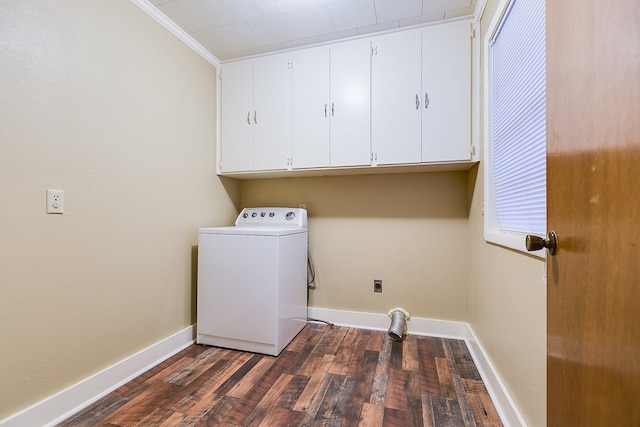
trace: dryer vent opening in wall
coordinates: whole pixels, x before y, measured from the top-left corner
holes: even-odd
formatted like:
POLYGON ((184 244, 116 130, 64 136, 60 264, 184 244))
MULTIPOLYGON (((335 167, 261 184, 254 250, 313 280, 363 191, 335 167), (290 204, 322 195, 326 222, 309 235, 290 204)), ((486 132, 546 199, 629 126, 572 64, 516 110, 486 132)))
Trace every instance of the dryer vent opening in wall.
POLYGON ((391 323, 389 328, 388 333, 391 339, 395 341, 401 341, 407 333, 407 326, 406 322, 410 319, 410 314, 405 310, 401 308, 396 308, 388 312, 388 314, 391 319, 391 323))

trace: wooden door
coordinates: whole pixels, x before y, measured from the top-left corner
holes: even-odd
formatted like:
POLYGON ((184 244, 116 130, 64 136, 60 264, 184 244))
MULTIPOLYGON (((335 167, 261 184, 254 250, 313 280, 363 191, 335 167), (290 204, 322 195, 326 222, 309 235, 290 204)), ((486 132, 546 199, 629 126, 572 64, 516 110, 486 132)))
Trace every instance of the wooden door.
POLYGON ((593 1, 564 0, 547 2, 547 61, 548 227, 559 233, 558 255, 548 258, 548 426, 640 426, 640 177, 640 4, 639 0, 593 1))

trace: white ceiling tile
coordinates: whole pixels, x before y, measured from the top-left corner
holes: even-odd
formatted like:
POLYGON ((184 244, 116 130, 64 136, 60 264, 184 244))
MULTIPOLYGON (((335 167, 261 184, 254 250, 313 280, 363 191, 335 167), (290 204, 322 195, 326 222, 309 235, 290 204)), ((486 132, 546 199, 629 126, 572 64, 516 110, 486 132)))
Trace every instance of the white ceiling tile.
POLYGON ((471 16, 473 15, 475 8, 475 6, 469 6, 469 7, 454 9, 445 11, 445 19, 457 18, 471 16))
POLYGON ((335 32, 324 34, 319 36, 320 41, 323 42, 331 41, 339 39, 354 37, 358 35, 357 29, 344 30, 346 31, 335 32))
POLYGON ((444 19, 444 12, 437 12, 439 13, 434 13, 411 18, 404 19, 399 21, 400 27, 407 27, 412 26, 439 21, 444 19))
POLYGON ((182 28, 220 60, 226 60, 289 48, 294 48, 324 42, 425 24, 448 19, 472 16, 478 0, 147 0, 182 28))
POLYGON ((335 27, 328 10, 325 5, 295 10, 285 13, 286 18, 291 24, 291 21, 301 34, 310 35, 308 36, 323 34, 336 31, 335 27))
POLYGON ((377 22, 381 23, 400 20, 422 15, 422 0, 375 0, 375 5, 377 17, 377 22))
MULTIPOLYGON (((254 0, 255 6, 261 16, 266 16, 308 7, 320 6, 325 4, 328 0, 303 0, 305 1, 297 0, 254 0)), ((341 0, 345 2, 349 0, 341 0)))
POLYGON ((206 0, 213 12, 223 20, 227 24, 232 24, 252 19, 262 16, 252 0, 206 0))
POLYGON ((257 36, 267 44, 279 42, 293 38, 300 38, 291 35, 288 28, 289 26, 283 14, 270 15, 270 16, 248 21, 247 25, 254 31, 257 36))
POLYGON ((399 21, 390 21, 392 22, 387 22, 380 24, 375 25, 366 27, 358 28, 358 34, 362 35, 367 34, 391 30, 399 28, 399 21))
POLYGON ((194 32, 224 26, 259 17, 259 13, 251 0, 177 0, 172 2, 161 5, 162 9, 167 11, 187 28, 189 32, 194 32))
POLYGON ((257 36, 267 44, 275 43, 315 36, 328 33, 335 31, 329 12, 325 5, 294 10, 249 21, 247 23, 257 36))
POLYGON ((215 55, 219 60, 223 61, 227 61, 235 59, 239 59, 253 55, 253 53, 248 49, 246 50, 242 50, 217 54, 215 55))
MULTIPOLYGON (((456 9, 465 7, 469 7, 472 3, 472 0, 423 0, 422 11, 423 14, 429 14, 434 13, 443 12, 450 9, 456 9)), ((475 4, 475 0, 473 1, 475 4)))
POLYGON ((284 49, 284 45, 281 43, 276 43, 274 44, 259 46, 250 49, 252 55, 263 54, 273 52, 284 49))
POLYGON ((374 5, 374 0, 352 0, 348 1, 342 0, 337 0, 326 3, 335 27, 336 31, 348 30, 377 24, 376 17, 376 11, 374 5))
POLYGON ((216 57, 219 53, 240 50, 245 50, 257 45, 263 44, 259 38, 255 34, 244 22, 203 31, 191 35, 204 46, 211 50, 216 57))
POLYGON ((205 0, 180 0, 168 3, 161 6, 162 10, 167 12, 170 17, 174 18, 185 27, 188 32, 194 32, 209 28, 219 27, 224 25, 224 21, 215 15, 205 0))
POLYGON ((301 39, 286 41, 281 44, 283 44, 285 48, 295 48, 303 46, 315 44, 321 42, 321 40, 319 36, 312 36, 314 37, 310 37, 301 39))

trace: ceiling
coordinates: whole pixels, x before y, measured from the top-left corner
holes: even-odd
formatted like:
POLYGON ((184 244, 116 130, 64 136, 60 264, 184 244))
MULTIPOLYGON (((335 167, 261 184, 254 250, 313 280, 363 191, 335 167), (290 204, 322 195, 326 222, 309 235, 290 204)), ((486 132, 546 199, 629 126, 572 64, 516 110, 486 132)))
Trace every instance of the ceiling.
POLYGON ((148 0, 150 4, 194 39, 220 61, 228 60, 362 35, 446 20, 473 16, 477 0, 148 0))

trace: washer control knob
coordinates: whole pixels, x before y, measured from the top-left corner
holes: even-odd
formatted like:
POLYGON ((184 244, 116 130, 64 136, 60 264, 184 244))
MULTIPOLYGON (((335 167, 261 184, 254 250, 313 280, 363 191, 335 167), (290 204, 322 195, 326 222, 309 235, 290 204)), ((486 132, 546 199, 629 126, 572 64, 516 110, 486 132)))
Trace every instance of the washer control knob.
POLYGON ((270 212, 269 215, 270 218, 272 218, 276 215, 275 214, 274 212, 270 212))
POLYGON ((248 213, 246 212, 244 213, 243 214, 243 218, 246 218, 244 219, 248 218, 248 213))
POLYGON ((253 218, 257 217, 257 213, 255 212, 253 212, 251 216, 253 217, 251 218, 253 218))
POLYGON ((292 211, 288 211, 285 217, 287 221, 290 221, 294 219, 295 217, 295 213, 292 211))
POLYGON ((265 212, 261 212, 260 215, 261 218, 263 218, 267 215, 266 214, 265 212))

